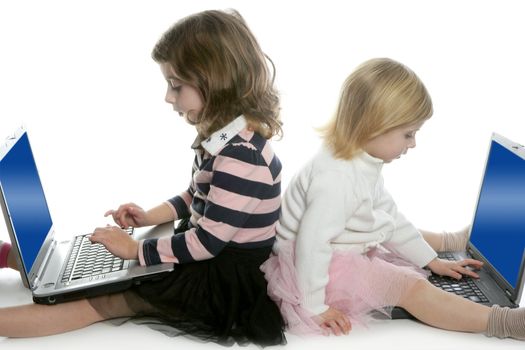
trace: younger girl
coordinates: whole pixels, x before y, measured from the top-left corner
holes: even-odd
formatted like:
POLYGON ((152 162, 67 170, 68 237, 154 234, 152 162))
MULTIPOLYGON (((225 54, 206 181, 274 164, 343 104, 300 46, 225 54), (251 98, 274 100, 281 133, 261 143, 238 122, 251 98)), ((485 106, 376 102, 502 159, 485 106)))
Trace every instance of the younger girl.
POLYGON ((169 262, 176 264, 174 271, 161 281, 145 282, 123 293, 66 303, 50 307, 35 304, 0 310, 0 336, 20 337, 53 334, 84 327, 95 322, 123 316, 146 316, 160 328, 173 325, 178 332, 225 344, 253 342, 262 345, 284 344, 285 340, 283 333, 284 322, 276 305, 266 294, 267 284, 259 267, 269 257, 275 238, 275 228, 280 209, 280 163, 267 140, 282 131, 279 116, 279 98, 273 86, 273 76, 268 67, 266 57, 241 16, 236 12, 205 11, 183 19, 165 33, 152 52, 168 85, 165 99, 182 118, 197 129, 198 136, 192 146, 196 154, 189 189, 147 212, 134 204, 125 204, 105 214, 112 216, 118 227, 97 228, 91 238, 92 243, 102 243, 117 256, 127 259, 139 259, 141 266, 169 262), (132 240, 120 227, 153 225, 183 219, 173 236, 139 241, 132 240))
MULTIPOLYGON (((282 212, 277 229, 278 238, 274 249, 275 255, 262 266, 269 284, 269 294, 278 304, 290 330, 296 333, 321 333, 347 334, 351 327, 351 322, 363 322, 371 311, 377 310, 388 314, 388 307, 401 306, 424 323, 445 329, 469 332, 483 332, 489 336, 525 338, 525 309, 492 308, 472 302, 437 288, 428 282, 421 267, 427 267, 435 273, 459 278, 459 273, 477 277, 466 265, 480 267, 480 262, 470 259, 459 262, 444 261, 436 257, 436 253, 412 224, 399 213, 393 200, 384 187, 381 173, 382 165, 399 158, 416 145, 415 135, 432 113, 431 100, 423 84, 412 71, 400 63, 387 59, 373 59, 362 64, 345 82, 335 117, 323 130, 324 145, 318 153, 292 180, 283 199, 282 212)), ((444 246, 429 232, 426 237, 434 247, 444 246)), ((456 234, 448 237, 467 239, 465 234, 456 234)))

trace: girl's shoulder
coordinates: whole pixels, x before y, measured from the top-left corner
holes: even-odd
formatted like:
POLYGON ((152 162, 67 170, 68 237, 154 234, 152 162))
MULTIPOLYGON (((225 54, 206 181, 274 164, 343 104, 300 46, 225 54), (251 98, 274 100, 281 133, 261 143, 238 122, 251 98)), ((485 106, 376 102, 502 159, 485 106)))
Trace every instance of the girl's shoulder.
POLYGON ((295 186, 299 186, 303 191, 307 191, 314 184, 329 187, 338 187, 342 192, 349 193, 353 193, 359 196, 364 189, 368 187, 367 173, 363 169, 362 162, 357 158, 350 160, 336 159, 328 149, 321 147, 317 153, 297 172, 292 182, 295 186))
POLYGON ((340 173, 347 176, 353 176, 356 171, 356 165, 354 160, 347 160, 335 158, 330 150, 323 146, 319 150, 315 156, 311 159, 309 163, 311 170, 311 172, 317 175, 324 173, 340 173))
POLYGON ((314 182, 325 182, 327 186, 334 184, 343 182, 348 183, 349 177, 352 177, 352 166, 346 162, 341 162, 340 160, 336 159, 325 149, 321 148, 318 152, 297 171, 294 177, 297 184, 306 189, 314 182))
POLYGON ((258 134, 254 134, 253 137, 248 138, 240 137, 234 137, 221 148, 212 159, 212 164, 210 167, 212 171, 219 170, 223 171, 227 169, 246 176, 249 174, 257 173, 262 181, 274 181, 279 178, 282 168, 280 161, 274 152, 267 140, 258 134))
POLYGON ((219 156, 226 156, 234 159, 245 160, 249 162, 254 162, 258 165, 262 165, 261 162, 265 163, 267 160, 271 160, 275 155, 270 145, 267 140, 258 134, 254 133, 252 137, 248 138, 242 137, 239 135, 233 138, 220 149, 217 154, 219 156))

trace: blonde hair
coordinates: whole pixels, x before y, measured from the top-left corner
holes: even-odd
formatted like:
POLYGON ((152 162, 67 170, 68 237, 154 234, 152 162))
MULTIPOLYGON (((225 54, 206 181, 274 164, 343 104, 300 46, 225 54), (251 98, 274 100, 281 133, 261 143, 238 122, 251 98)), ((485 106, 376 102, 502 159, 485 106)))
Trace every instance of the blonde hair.
POLYGON ((200 135, 206 137, 226 125, 241 114, 247 119, 249 126, 266 138, 283 133, 281 128, 279 96, 273 85, 274 83, 275 68, 270 58, 263 53, 256 39, 239 13, 231 9, 231 12, 215 11, 205 11, 183 18, 167 31, 156 44, 152 52, 153 59, 160 63, 169 63, 182 81, 195 87, 200 93, 205 105, 196 122, 200 135), (272 69, 271 73, 266 62, 271 63, 272 69))
POLYGON ((369 60, 360 65, 346 80, 343 85, 337 110, 334 116, 327 125, 319 129, 322 137, 336 158, 350 159, 360 152, 365 144, 370 140, 393 129, 412 125, 430 118, 433 112, 431 99, 424 85, 414 72, 399 62, 386 58, 378 58, 369 60))

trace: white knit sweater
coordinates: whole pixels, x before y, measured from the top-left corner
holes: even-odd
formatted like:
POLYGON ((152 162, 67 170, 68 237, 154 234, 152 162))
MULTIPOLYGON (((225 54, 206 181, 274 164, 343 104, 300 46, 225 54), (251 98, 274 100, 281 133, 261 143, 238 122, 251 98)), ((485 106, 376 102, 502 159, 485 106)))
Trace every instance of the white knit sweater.
POLYGON ((280 240, 295 240, 295 264, 299 287, 303 294, 303 307, 315 314, 323 313, 329 307, 324 303, 330 260, 334 249, 349 250, 365 253, 380 244, 420 267, 425 266, 437 256, 434 250, 429 246, 415 227, 399 212, 392 198, 385 189, 381 172, 383 161, 363 153, 348 161, 335 159, 329 150, 323 147, 315 157, 291 180, 283 199, 281 216, 277 229, 278 241, 274 248, 278 253, 280 240))

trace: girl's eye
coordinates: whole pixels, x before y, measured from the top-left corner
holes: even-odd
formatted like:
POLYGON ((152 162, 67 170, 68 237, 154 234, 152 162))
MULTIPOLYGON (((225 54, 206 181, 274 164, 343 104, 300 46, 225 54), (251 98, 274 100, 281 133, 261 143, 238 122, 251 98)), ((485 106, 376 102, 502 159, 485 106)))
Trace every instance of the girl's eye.
POLYGON ((170 81, 169 84, 170 88, 175 91, 178 92, 181 90, 182 86, 182 84, 179 84, 172 81, 170 81))
POLYGON ((408 133, 410 134, 406 134, 405 137, 408 139, 410 139, 414 137, 415 136, 414 133, 408 133))

